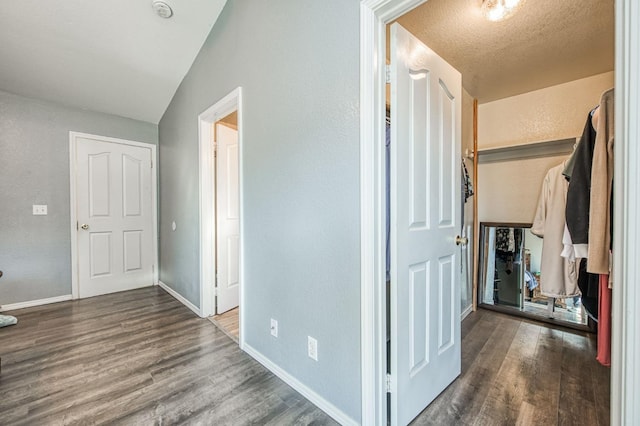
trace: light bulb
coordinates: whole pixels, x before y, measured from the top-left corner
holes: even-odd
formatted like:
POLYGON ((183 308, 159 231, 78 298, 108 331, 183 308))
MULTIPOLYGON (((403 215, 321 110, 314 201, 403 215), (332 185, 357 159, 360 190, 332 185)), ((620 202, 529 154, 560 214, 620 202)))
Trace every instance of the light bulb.
POLYGON ((506 19, 513 15, 524 2, 524 0, 483 0, 482 7, 482 11, 486 19, 496 22, 506 19))

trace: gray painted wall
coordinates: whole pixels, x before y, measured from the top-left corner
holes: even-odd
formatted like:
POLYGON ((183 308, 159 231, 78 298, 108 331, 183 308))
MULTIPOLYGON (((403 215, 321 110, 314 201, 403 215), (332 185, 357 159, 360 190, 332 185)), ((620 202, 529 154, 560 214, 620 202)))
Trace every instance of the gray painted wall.
POLYGON ((158 132, 156 125, 109 115, 70 108, 48 102, 30 99, 0 91, 0 268, 5 274, 0 280, 0 305, 61 296, 71 294, 71 268, 69 162, 69 130, 157 144, 158 132), (32 204, 48 204, 48 216, 32 216, 32 204))
POLYGON ((160 123, 160 280, 199 306, 198 143, 197 115, 239 86, 243 87, 244 224, 246 342, 355 420, 360 420, 360 316, 359 129, 359 4, 358 0, 296 1, 229 1, 160 123), (307 335, 318 339, 319 362, 307 358, 307 335), (279 320, 279 338, 272 338, 269 332, 270 317, 279 320), (170 229, 173 220, 178 225, 175 232, 170 229))

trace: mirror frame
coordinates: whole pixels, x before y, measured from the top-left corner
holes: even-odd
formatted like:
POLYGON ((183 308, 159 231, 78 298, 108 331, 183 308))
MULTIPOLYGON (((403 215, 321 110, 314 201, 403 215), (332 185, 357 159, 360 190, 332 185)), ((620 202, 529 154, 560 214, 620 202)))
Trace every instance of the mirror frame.
POLYGON ((587 316, 587 325, 579 324, 555 318, 550 318, 523 311, 516 307, 496 305, 483 303, 482 296, 484 292, 485 283, 484 280, 485 242, 486 229, 492 227, 519 228, 531 228, 533 223, 511 222, 487 222, 479 223, 478 244, 478 258, 476 296, 477 304, 478 308, 486 309, 541 322, 581 331, 595 333, 597 329, 597 324, 591 317, 587 316))

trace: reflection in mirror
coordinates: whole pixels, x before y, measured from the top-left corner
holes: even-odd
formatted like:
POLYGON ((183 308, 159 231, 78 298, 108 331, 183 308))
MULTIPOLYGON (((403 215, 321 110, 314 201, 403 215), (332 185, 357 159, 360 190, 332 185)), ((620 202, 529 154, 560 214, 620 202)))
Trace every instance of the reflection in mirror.
POLYGON ((586 327, 587 323, 587 316, 581 304, 580 296, 561 299, 548 297, 544 292, 542 282, 544 275, 541 271, 542 239, 530 233, 531 224, 511 223, 486 223, 481 223, 480 236, 480 243, 478 299, 481 306, 512 312, 517 312, 526 316, 551 321, 586 327))

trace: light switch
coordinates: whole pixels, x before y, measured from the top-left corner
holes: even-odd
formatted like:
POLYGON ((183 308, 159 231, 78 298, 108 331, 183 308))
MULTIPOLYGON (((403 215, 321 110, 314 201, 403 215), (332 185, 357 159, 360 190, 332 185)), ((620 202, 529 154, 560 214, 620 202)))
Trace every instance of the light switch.
POLYGON ((47 205, 33 205, 33 215, 47 215, 47 205))

